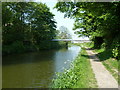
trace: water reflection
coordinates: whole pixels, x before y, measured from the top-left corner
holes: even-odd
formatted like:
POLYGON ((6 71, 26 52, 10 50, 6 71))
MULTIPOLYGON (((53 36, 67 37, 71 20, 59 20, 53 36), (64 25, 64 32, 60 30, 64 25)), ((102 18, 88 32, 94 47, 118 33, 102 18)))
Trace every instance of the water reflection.
POLYGON ((70 65, 71 61, 73 61, 76 56, 77 56, 79 51, 80 51, 80 47, 78 46, 71 46, 73 47, 69 47, 68 49, 62 49, 55 53, 55 66, 56 70, 54 71, 58 72, 62 72, 64 69, 68 69, 70 65))
POLYGON ((6 57, 3 57, 3 61, 2 72, 3 76, 2 79, 3 88, 35 88, 48 87, 53 77, 55 72, 59 72, 63 71, 63 67, 65 68, 69 68, 70 63, 77 55, 80 50, 80 47, 76 46, 72 46, 67 49, 55 50, 44 51, 38 52, 27 53, 15 55, 11 55, 6 57))

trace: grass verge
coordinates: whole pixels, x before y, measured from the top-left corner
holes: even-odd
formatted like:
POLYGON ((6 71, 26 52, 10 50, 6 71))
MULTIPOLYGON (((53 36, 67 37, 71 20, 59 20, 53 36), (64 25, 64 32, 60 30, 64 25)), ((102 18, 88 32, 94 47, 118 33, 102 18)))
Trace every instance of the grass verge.
POLYGON ((90 57, 86 56, 87 54, 85 50, 86 49, 82 49, 78 56, 71 65, 70 69, 69 70, 65 70, 65 71, 61 73, 57 73, 57 77, 58 78, 54 79, 53 80, 52 88, 97 88, 97 83, 94 75, 92 70, 90 62, 88 58, 90 57))

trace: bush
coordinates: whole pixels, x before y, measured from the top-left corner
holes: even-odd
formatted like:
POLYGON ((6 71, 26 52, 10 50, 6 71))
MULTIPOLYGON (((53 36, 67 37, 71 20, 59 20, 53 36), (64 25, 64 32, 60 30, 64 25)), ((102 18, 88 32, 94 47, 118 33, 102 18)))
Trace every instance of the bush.
POLYGON ((4 46, 3 44, 3 48, 2 51, 3 55, 13 53, 18 53, 26 51, 25 50, 25 48, 22 42, 18 41, 15 42, 10 45, 6 45, 4 46))
POLYGON ((71 67, 71 68, 67 70, 65 69, 66 70, 62 73, 56 73, 57 77, 56 79, 53 79, 53 83, 52 88, 71 88, 76 84, 78 80, 78 76, 80 76, 76 73, 79 71, 79 68, 76 67, 76 69, 74 69, 73 64, 72 62, 71 67))
POLYGON ((116 59, 118 56, 118 48, 116 48, 112 50, 113 55, 116 59))
POLYGON ((18 41, 15 42, 11 45, 13 53, 14 52, 19 53, 25 51, 25 48, 22 42, 18 41))
POLYGON ((114 56, 117 60, 119 58, 120 59, 119 57, 120 53, 119 53, 120 41, 119 43, 117 39, 115 39, 112 44, 111 46, 113 55, 113 58, 114 56))

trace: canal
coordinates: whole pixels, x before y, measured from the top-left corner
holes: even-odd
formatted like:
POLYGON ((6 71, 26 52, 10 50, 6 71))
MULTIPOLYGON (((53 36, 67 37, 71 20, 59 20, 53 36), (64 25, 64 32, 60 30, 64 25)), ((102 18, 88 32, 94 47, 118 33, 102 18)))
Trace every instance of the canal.
POLYGON ((21 54, 10 55, 5 57, 3 57, 2 63, 3 61, 2 70, 2 87, 5 88, 48 88, 51 82, 51 81, 55 75, 55 72, 63 72, 64 69, 69 69, 70 65, 70 64, 75 58, 77 56, 81 49, 79 46, 72 46, 67 49, 53 50, 49 50, 37 52, 33 52, 21 54))

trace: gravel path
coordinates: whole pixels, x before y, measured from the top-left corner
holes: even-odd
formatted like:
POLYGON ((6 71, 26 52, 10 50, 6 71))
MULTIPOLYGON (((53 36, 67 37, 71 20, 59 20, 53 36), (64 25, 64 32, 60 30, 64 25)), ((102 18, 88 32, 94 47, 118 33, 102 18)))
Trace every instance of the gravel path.
POLYGON ((98 58, 97 58, 95 54, 92 50, 86 49, 87 52, 90 58, 91 65, 94 73, 95 75, 96 81, 97 79, 98 88, 118 88, 118 84, 116 80, 114 78, 109 72, 110 71, 107 71, 103 64, 102 65, 102 61, 101 63, 98 58))

